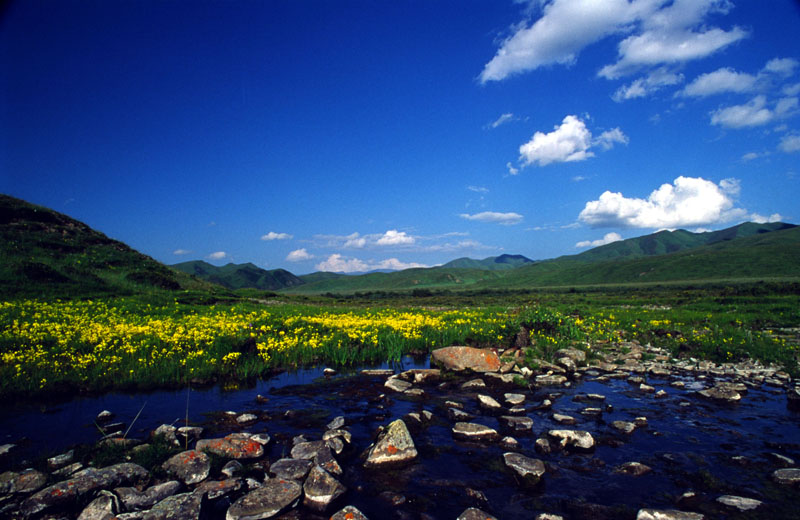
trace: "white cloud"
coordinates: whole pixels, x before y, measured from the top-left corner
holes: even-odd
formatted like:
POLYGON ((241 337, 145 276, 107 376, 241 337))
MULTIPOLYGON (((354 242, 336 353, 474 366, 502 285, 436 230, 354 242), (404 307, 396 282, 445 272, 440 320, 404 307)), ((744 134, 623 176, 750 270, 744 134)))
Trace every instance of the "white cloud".
POLYGON ((722 68, 699 76, 682 90, 678 94, 682 96, 700 97, 704 97, 725 92, 743 93, 752 91, 755 86, 758 79, 755 75, 737 72, 730 68, 722 68))
POLYGON ((535 164, 543 166, 556 162, 565 162, 582 161, 594 156, 591 147, 599 146, 606 150, 612 147, 614 143, 628 143, 628 138, 617 128, 604 132, 598 137, 593 139, 592 134, 581 119, 574 115, 567 115, 560 125, 554 127, 551 133, 535 132, 530 141, 520 146, 520 160, 524 166, 535 164))
POLYGON ((286 261, 297 262, 309 260, 314 258, 314 255, 308 253, 305 248, 301 248, 290 252, 286 257, 286 261))
POLYGON ((219 252, 215 252, 208 255, 207 258, 213 260, 219 260, 224 259, 228 257, 227 253, 223 251, 217 251, 219 252))
POLYGON ((490 189, 483 187, 475 186, 469 185, 471 186, 467 186, 467 189, 474 192, 479 193, 488 193, 490 189))
POLYGON ((749 220, 756 223, 768 223, 779 222, 783 220, 783 216, 778 213, 774 213, 769 216, 764 216, 754 213, 749 216, 749 220))
POLYGON ((428 267, 427 265, 413 262, 408 263, 400 261, 396 258, 391 258, 376 262, 372 261, 368 262, 355 258, 348 258, 338 254, 331 254, 328 258, 315 266, 316 270, 331 272, 346 273, 363 272, 382 269, 400 270, 418 267, 428 267))
POLYGON ((760 157, 760 154, 759 154, 755 152, 748 152, 750 153, 746 153, 740 158, 744 161, 747 162, 753 160, 754 160, 760 157))
POLYGON ((513 113, 504 113, 496 120, 489 125, 493 129, 498 127, 506 123, 513 121, 514 117, 513 113))
POLYGON ((774 116, 773 112, 766 107, 766 97, 760 94, 747 103, 718 109, 711 113, 711 124, 732 128, 740 128, 764 125, 773 120, 774 116))
POLYGON ((510 175, 516 175, 519 173, 519 169, 513 166, 513 165, 510 161, 506 163, 506 167, 510 175))
POLYGON ((782 93, 787 96, 795 96, 800 94, 800 83, 796 83, 794 84, 783 86, 782 93))
POLYGON ((664 87, 674 85, 682 82, 684 78, 682 74, 677 74, 669 71, 663 67, 660 68, 643 77, 636 80, 630 84, 621 87, 612 95, 612 99, 617 102, 646 96, 651 94, 664 87))
POLYGON ((620 234, 612 232, 605 234, 603 238, 592 241, 582 241, 575 244, 575 248, 593 247, 597 247, 618 241, 623 240, 620 234))
POLYGON ((293 238, 293 235, 285 233, 278 233, 271 231, 266 234, 261 236, 261 240, 267 241, 280 240, 285 240, 293 238))
POLYGON ((587 178, 586 176, 577 175, 579 176, 575 176, 570 179, 574 182, 580 182, 588 179, 587 178))
POLYGON ((776 74, 787 77, 792 75, 800 63, 798 60, 791 58, 775 58, 766 63, 763 71, 776 74))
POLYGON ((512 225, 520 223, 523 219, 523 216, 517 213, 513 212, 502 213, 498 212, 485 211, 477 214, 461 214, 460 217, 467 220, 485 222, 502 224, 503 225, 512 225))
POLYGON ((785 97, 787 98, 782 98, 777 101, 774 111, 774 113, 777 117, 786 116, 790 114, 796 110, 798 106, 798 97, 785 97))
POLYGON ((779 149, 787 153, 791 153, 800 151, 800 134, 793 134, 791 135, 787 135, 782 138, 779 145, 779 149))
POLYGON ((673 184, 664 184, 650 194, 647 199, 627 198, 620 193, 605 191, 598 200, 587 202, 579 217, 582 222, 593 227, 632 227, 637 228, 670 229, 680 227, 694 227, 724 222, 748 216, 744 209, 734 207, 734 199, 741 189, 737 179, 725 179, 718 184, 701 178, 681 177, 675 179, 673 184))
POLYGON ((191 253, 193 251, 182 249, 177 249, 173 251, 173 255, 186 255, 191 253))
POLYGON ((376 244, 381 246, 396 245, 406 245, 413 244, 416 240, 411 236, 407 235, 406 232, 399 232, 396 230, 387 230, 376 242, 376 244))
POLYGON ((354 232, 346 237, 344 242, 343 247, 348 248, 362 248, 366 246, 367 241, 366 237, 361 237, 358 232, 354 232))

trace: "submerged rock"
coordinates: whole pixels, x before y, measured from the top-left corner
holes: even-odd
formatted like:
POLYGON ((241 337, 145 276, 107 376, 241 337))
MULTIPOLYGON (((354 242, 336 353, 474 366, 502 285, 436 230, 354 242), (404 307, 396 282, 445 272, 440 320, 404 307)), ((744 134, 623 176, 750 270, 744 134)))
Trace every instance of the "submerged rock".
POLYGON ((299 483, 293 480, 277 479, 269 479, 261 487, 241 497, 230 506, 226 515, 226 520, 258 520, 270 518, 294 506, 300 498, 303 489, 299 483))
POLYGON ((545 465, 541 460, 530 458, 517 453, 509 452, 503 455, 505 465, 516 473, 520 477, 530 484, 537 484, 545 472, 545 465))
POLYGON ((370 450, 364 465, 368 468, 380 467, 390 465, 397 465, 407 463, 413 461, 418 455, 412 438, 405 424, 401 419, 397 419, 388 425, 387 430, 383 433, 375 444, 370 450))
POLYGON ((431 355, 432 362, 448 370, 457 371, 470 370, 474 372, 495 372, 500 369, 501 363, 498 356, 494 351, 464 346, 453 346, 434 350, 431 355))
POLYGON ((627 462, 615 468, 614 473, 624 474, 632 476, 641 476, 651 472, 652 468, 648 466, 638 462, 627 462))

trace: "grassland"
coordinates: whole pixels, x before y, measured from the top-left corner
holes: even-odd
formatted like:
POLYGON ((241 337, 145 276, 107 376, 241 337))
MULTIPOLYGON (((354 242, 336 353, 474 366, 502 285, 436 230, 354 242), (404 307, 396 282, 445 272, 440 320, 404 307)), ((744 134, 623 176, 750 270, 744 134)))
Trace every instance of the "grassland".
POLYGON ((251 300, 203 305, 179 302, 171 295, 67 301, 15 300, 0 304, 0 396, 34 396, 46 393, 163 387, 202 381, 240 382, 288 368, 312 365, 349 366, 398 359, 408 352, 423 353, 444 345, 465 344, 504 348, 515 344, 521 327, 529 331, 529 358, 549 358, 559 347, 574 346, 594 353, 612 342, 635 340, 666 347, 677 357, 693 356, 727 363, 749 358, 778 363, 798 375, 798 339, 783 329, 800 326, 799 285, 788 284, 731 286, 619 288, 581 292, 573 291, 474 293, 418 293, 416 297, 393 293, 362 294, 345 297, 273 297, 265 304, 251 300))

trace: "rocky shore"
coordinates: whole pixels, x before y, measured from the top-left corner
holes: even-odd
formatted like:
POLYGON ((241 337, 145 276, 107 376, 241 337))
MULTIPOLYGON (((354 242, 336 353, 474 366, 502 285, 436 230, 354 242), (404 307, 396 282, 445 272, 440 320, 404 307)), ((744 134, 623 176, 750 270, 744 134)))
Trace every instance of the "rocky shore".
MULTIPOLYGON (((148 520, 201 518, 235 520, 322 518, 480 519, 499 518, 616 518, 657 519, 745 518, 750 514, 767 514, 780 519, 800 497, 800 445, 770 440, 768 430, 760 441, 736 431, 736 425, 719 424, 722 447, 712 455, 745 469, 750 485, 731 490, 736 483, 704 483, 694 477, 715 478, 702 462, 688 460, 685 453, 658 452, 658 446, 672 437, 655 426, 669 419, 690 425, 711 424, 714 417, 753 398, 752 394, 772 396, 790 410, 800 408, 800 389, 780 367, 766 367, 754 362, 720 365, 692 359, 675 361, 660 349, 628 343, 610 347, 600 356, 587 360, 586 351, 574 348, 557 351, 554 363, 535 359, 536 371, 522 366, 522 351, 497 352, 466 347, 450 347, 433 351, 432 368, 401 371, 366 371, 338 382, 334 370, 326 373, 339 399, 353 399, 350 413, 326 418, 324 425, 290 436, 271 430, 271 425, 295 419, 303 410, 261 411, 276 396, 253 396, 253 410, 223 413, 206 427, 162 425, 147 438, 130 439, 112 412, 102 411, 95 420, 106 434, 94 449, 117 449, 126 461, 103 467, 84 466, 73 450, 48 459, 46 469, 15 467, 0 474, 0 517, 25 519, 148 520), (551 488, 551 482, 610 482, 608 493, 625 494, 624 488, 641 482, 686 489, 665 499, 663 490, 652 489, 652 503, 615 505, 615 499, 602 501, 603 491, 589 489, 580 497, 551 488), (131 461, 153 452, 166 445, 168 458, 154 460, 149 468, 131 461), (626 460, 625 446, 644 443, 634 452, 647 460, 626 460), (736 441, 759 444, 740 456, 736 441), (369 434, 356 433, 375 423, 369 434), (438 467, 450 460, 454 467, 438 467)), ((0 464, 8 466, 16 446, 0 445, 0 464)), ((795 443, 800 442, 799 414, 793 411, 794 423, 795 443)))

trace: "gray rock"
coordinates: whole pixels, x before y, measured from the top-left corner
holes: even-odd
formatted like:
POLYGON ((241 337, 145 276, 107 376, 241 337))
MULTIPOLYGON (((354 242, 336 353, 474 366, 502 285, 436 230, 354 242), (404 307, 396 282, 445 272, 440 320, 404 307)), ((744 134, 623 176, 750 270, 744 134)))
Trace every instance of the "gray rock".
POLYGON ((409 388, 403 392, 403 394, 414 397, 423 397, 425 394, 424 390, 417 388, 409 388))
POLYGON ((202 439, 196 442, 196 450, 201 451, 206 451, 221 457, 235 459, 250 459, 262 457, 264 453, 264 447, 260 442, 253 440, 249 434, 231 434, 223 438, 211 439, 202 439))
POLYGON ((582 362, 586 360, 586 353, 583 351, 572 347, 564 349, 560 349, 554 354, 559 357, 567 357, 571 359, 575 362, 582 362))
POLYGON ((349 505, 332 515, 329 520, 369 520, 361 511, 354 507, 349 505))
POLYGON ((151 438, 161 437, 168 443, 174 446, 181 446, 176 434, 177 430, 175 426, 167 424, 162 424, 151 433, 151 438))
POLYGON ((462 346, 453 346, 434 350, 431 355, 431 361, 436 364, 448 370, 457 371, 470 370, 474 372, 496 372, 501 368, 501 363, 498 356, 494 351, 462 346))
POLYGON ((573 425, 577 422, 575 418, 571 416, 563 414, 555 413, 551 416, 553 420, 561 424, 569 425, 573 425))
POLYGON ((737 402, 742 399, 739 392, 727 386, 719 385, 712 388, 699 391, 698 394, 704 397, 725 402, 737 402))
POLYGON ((99 496, 87 505, 79 515, 77 520, 112 520, 120 510, 119 499, 112 493, 101 489, 99 496))
POLYGON ((397 376, 393 376, 388 378, 384 385, 387 388, 396 392, 404 392, 408 390, 412 387, 412 384, 401 379, 397 376))
POLYGON ((474 415, 463 411, 457 408, 448 408, 448 416, 451 420, 456 421, 469 421, 473 419, 474 415))
POLYGON ((477 397, 480 407, 487 410, 493 411, 497 411, 502 410, 502 405, 490 396, 479 394, 478 393, 477 397))
POLYGON ((541 386, 556 386, 564 384, 567 380, 566 376, 554 374, 548 375, 539 375, 535 377, 535 381, 536 385, 541 386))
POLYGON ((508 436, 501 438, 500 444, 503 449, 510 450, 519 450, 521 446, 519 442, 515 438, 508 436))
POLYGON ((345 416, 337 416, 326 425, 326 430, 330 431, 333 430, 339 430, 345 426, 345 416))
POLYGON ((643 383, 639 385, 639 390, 646 393, 653 393, 655 392, 655 388, 649 385, 643 383))
POLYGON ((392 465, 404 464, 413 461, 418 455, 412 438, 405 424, 401 419, 397 419, 388 425, 386 430, 370 450, 364 465, 368 468, 374 468, 392 465))
POLYGON ((473 379, 466 382, 461 385, 461 389, 464 390, 476 389, 481 388, 485 388, 486 386, 485 382, 479 378, 477 379, 473 379))
POLYGON ((589 432, 576 430, 558 430, 554 429, 548 431, 548 435, 552 438, 558 440, 559 444, 563 447, 581 450, 590 450, 594 448, 595 443, 593 437, 589 432))
POLYGON ((350 444, 352 439, 352 434, 348 430, 340 429, 330 429, 324 433, 322 439, 327 442, 333 439, 337 438, 341 439, 344 443, 350 444))
POLYGON ((207 503, 205 494, 201 493, 185 493, 171 496, 159 502, 150 510, 144 513, 143 520, 195 520, 204 516, 207 503))
POLYGON ((618 420, 611 423, 612 427, 624 433, 629 434, 633 432, 636 428, 636 424, 628 421, 624 421, 618 420))
POLYGON ((320 466, 328 472, 338 476, 342 475, 343 471, 338 462, 334 457, 330 448, 326 445, 323 449, 319 450, 312 460, 316 464, 320 466))
POLYGON ((505 393, 504 396, 506 403, 513 406, 520 405, 524 403, 526 398, 524 394, 510 393, 505 393))
POLYGON ((60 468, 69 464, 73 462, 74 454, 74 449, 67 452, 47 459, 48 468, 52 470, 60 468))
POLYGON ((188 450, 175 455, 162 464, 162 468, 169 474, 174 476, 185 484, 189 485, 198 483, 206 479, 209 475, 211 464, 209 456, 204 452, 197 450, 188 450))
POLYGON ((498 420, 502 423, 508 428, 515 431, 531 431, 533 427, 534 422, 530 417, 524 416, 501 416, 498 420))
POLYGON ((226 520, 259 520, 273 517, 295 505, 302 494, 302 486, 297 482, 292 480, 278 479, 271 479, 264 482, 263 486, 239 498, 229 507, 226 516, 226 520))
POLYGON ((508 452, 503 455, 505 465, 513 471, 520 477, 530 484, 537 484, 545 472, 545 464, 540 460, 526 457, 518 453, 508 452))
POLYGON ((224 465, 220 471, 224 475, 229 478, 231 478, 239 474, 244 470, 244 466, 236 460, 231 460, 224 465))
POLYGON ((201 437, 204 430, 202 427, 185 426, 177 428, 176 435, 179 439, 179 441, 188 442, 195 441, 201 437))
POLYGON ((114 491, 121 501, 124 510, 129 511, 135 511, 148 510, 161 501, 176 494, 181 489, 181 484, 177 481, 172 480, 148 488, 142 492, 132 487, 118 487, 114 491))
POLYGON ((772 479, 776 482, 780 484, 787 485, 792 485, 800 483, 800 468, 786 468, 780 469, 772 473, 772 479))
POLYGON ((363 369, 360 373, 366 376, 390 376, 394 374, 394 370, 390 369, 363 369))
POLYGON ((762 502, 758 500, 730 495, 724 495, 717 498, 717 502, 722 504, 739 510, 740 511, 746 511, 754 509, 762 505, 762 502))
POLYGON ((241 425, 249 425, 257 422, 258 418, 257 416, 253 414, 246 413, 240 415, 236 418, 236 422, 241 425))
POLYGON ((485 373, 484 376, 488 384, 494 385, 509 386, 514 384, 515 376, 512 374, 489 373, 485 373))
POLYGON ((207 480, 205 481, 195 488, 194 492, 205 494, 209 500, 215 500, 232 494, 238 491, 242 488, 242 479, 224 479, 226 480, 213 481, 207 480))
POLYGON ((678 511, 680 510, 666 510, 644 509, 640 509, 637 514, 636 520, 704 520, 704 515, 697 513, 678 511))
POLYGON ((284 458, 277 461, 270 466, 269 471, 274 476, 279 479, 294 480, 303 480, 307 475, 313 464, 311 460, 303 459, 284 458))
POLYGON ((452 428, 453 435, 456 439, 470 441, 495 441, 499 436, 496 430, 484 425, 476 423, 459 422, 452 428))
POLYGON ((312 509, 320 512, 326 510, 330 505, 334 501, 346 491, 345 487, 329 473, 323 469, 318 464, 312 467, 303 487, 304 495, 304 505, 312 509))
POLYGON ((577 368, 575 362, 570 358, 565 356, 557 359, 555 364, 557 364, 569 372, 574 372, 577 368))
POLYGON ((535 448, 537 452, 543 454, 548 454, 552 452, 552 448, 548 439, 544 438, 540 438, 535 441, 535 448))
POLYGON ((627 462, 615 468, 614 473, 630 475, 631 476, 641 476, 646 474, 652 471, 652 468, 648 466, 638 462, 627 462))
POLYGON ((562 516, 558 515, 545 513, 541 513, 535 517, 535 520, 564 520, 562 516))
POLYGON ((15 475, 11 481, 10 490, 11 493, 24 494, 32 493, 41 489, 46 484, 48 479, 46 474, 33 469, 27 469, 15 475))
POLYGON ((104 410, 99 413, 98 414, 95 419, 98 423, 106 423, 113 419, 114 415, 111 411, 105 410, 104 410))
POLYGON ((410 382, 417 384, 432 383, 438 380, 441 376, 441 370, 437 369, 411 369, 400 374, 400 377, 410 382))
POLYGON ((290 453, 291 457, 295 459, 303 459, 310 460, 315 458, 319 452, 329 448, 325 441, 308 441, 304 442, 301 442, 293 446, 290 453))
POLYGON ((497 518, 479 509, 475 508, 468 508, 457 517, 457 520, 497 520, 497 518))

